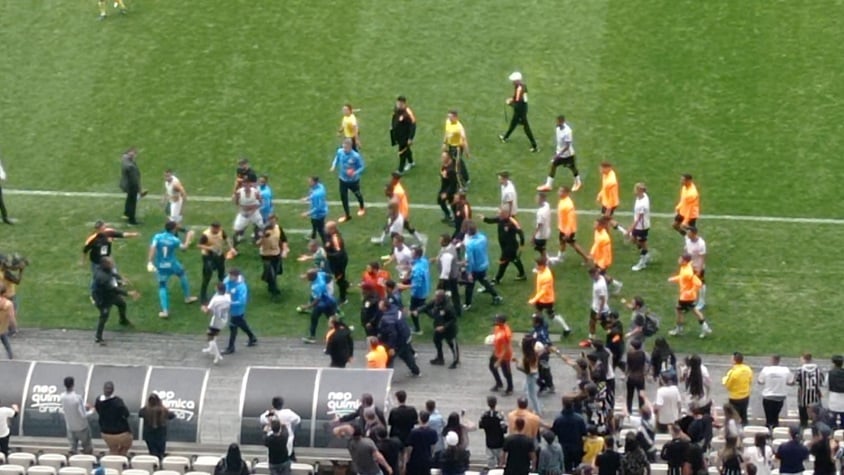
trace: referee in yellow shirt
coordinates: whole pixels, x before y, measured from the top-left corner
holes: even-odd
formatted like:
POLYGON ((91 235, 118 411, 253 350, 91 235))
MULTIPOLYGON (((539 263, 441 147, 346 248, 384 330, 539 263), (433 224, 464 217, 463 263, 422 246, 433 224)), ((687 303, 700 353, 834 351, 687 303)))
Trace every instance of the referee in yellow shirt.
POLYGON ((464 160, 469 158, 469 152, 468 143, 464 126, 459 119, 457 110, 452 109, 448 112, 445 124, 445 130, 443 142, 443 151, 447 151, 455 161, 457 165, 459 184, 460 188, 465 188, 470 182, 469 173, 464 160))
POLYGON ((348 103, 343 106, 343 116, 339 132, 343 137, 352 141, 352 149, 359 152, 360 143, 358 122, 351 104, 348 103))

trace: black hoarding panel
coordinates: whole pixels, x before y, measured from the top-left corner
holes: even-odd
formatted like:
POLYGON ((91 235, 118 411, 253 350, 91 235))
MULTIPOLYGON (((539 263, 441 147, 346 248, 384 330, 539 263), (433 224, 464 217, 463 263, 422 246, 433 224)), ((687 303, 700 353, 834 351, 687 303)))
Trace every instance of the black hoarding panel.
POLYGON ((319 378, 319 386, 316 398, 316 408, 314 425, 313 442, 313 447, 345 447, 345 442, 336 440, 331 430, 334 419, 356 411, 360 404, 360 396, 365 393, 372 394, 375 405, 383 410, 388 396, 392 374, 392 370, 338 369, 326 368, 321 370, 319 378))
POLYGON ((23 436, 52 437, 65 437, 67 433, 61 403, 61 397, 64 392, 63 379, 68 376, 75 378, 75 391, 84 397, 90 366, 79 364, 53 363, 36 362, 32 371, 26 390, 26 401, 23 410, 23 436))
MULTIPOLYGON (((26 381, 31 367, 33 363, 29 362, 13 361, 4 360, 0 362, 0 406, 4 406, 8 407, 16 403, 22 410, 25 406, 24 401, 24 390, 26 385, 26 381)), ((10 421, 11 436, 19 435, 19 426, 23 416, 19 415, 10 421)))
POLYGON ((208 369, 188 368, 172 368, 152 367, 149 372, 144 401, 145 406, 147 396, 154 392, 160 397, 163 403, 176 417, 169 423, 167 435, 168 441, 177 442, 199 442, 199 423, 201 419, 201 413, 208 373, 208 369))
POLYGON ((285 368, 249 367, 244 378, 241 396, 241 431, 240 438, 241 444, 262 444, 262 433, 258 417, 271 407, 271 399, 275 396, 284 397, 284 406, 299 415, 302 421, 295 431, 295 446, 309 447, 313 408, 313 399, 318 369, 310 368, 285 368))

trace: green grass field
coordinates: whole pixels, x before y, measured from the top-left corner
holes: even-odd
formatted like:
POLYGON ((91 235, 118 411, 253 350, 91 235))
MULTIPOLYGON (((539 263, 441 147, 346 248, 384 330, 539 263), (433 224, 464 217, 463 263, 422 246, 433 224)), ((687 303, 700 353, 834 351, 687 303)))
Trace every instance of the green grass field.
MULTIPOLYGON (((136 144, 146 188, 162 193, 161 171, 171 166, 192 195, 225 197, 230 191, 237 156, 248 155, 258 171, 269 174, 277 198, 302 197, 307 175, 320 174, 328 182, 329 199, 338 199, 335 181, 328 171, 344 101, 358 107, 367 169, 363 188, 369 201, 383 203, 382 187, 397 162, 387 134, 393 98, 405 93, 420 122, 414 152, 420 165, 404 180, 412 202, 434 204, 442 126, 446 109, 459 108, 473 152, 471 202, 478 207, 497 203, 496 170, 510 169, 525 208, 553 150, 553 117, 564 112, 574 128, 578 160, 587 182, 575 198, 581 211, 594 210, 600 160, 615 162, 621 183, 623 211, 631 209, 633 183, 646 181, 655 211, 670 213, 678 194, 679 173, 694 173, 702 193, 704 215, 842 218, 837 181, 844 173, 837 155, 844 139, 836 132, 842 119, 844 48, 838 37, 839 8, 827 2, 663 2, 645 5, 611 0, 513 3, 495 0, 388 2, 224 1, 188 2, 129 0, 130 14, 97 22, 94 0, 3 2, 0 11, 0 145, 10 190, 118 192, 120 151, 136 144), (506 78, 513 69, 523 71, 530 89, 530 119, 544 152, 532 155, 520 131, 504 146, 495 137, 505 128, 503 100, 512 92, 506 78)), ((699 227, 709 246, 707 312, 716 333, 704 342, 690 335, 674 343, 682 351, 797 354, 806 348, 823 355, 842 350, 831 313, 844 305, 838 286, 844 274, 834 251, 844 246, 840 223, 767 222, 702 217, 699 227)), ((22 252, 33 260, 20 291, 22 325, 94 329, 96 313, 86 298, 89 269, 79 264, 81 245, 96 218, 120 223, 122 200, 103 198, 7 195, 6 202, 18 225, 0 228, 0 250, 22 252)), ((129 309, 138 331, 201 333, 207 322, 197 309, 175 304, 169 321, 158 320, 154 278, 143 270, 147 243, 165 219, 156 201, 141 202, 142 238, 116 243, 117 264, 145 296, 129 309)), ((642 274, 629 271, 638 255, 616 238, 614 274, 625 283, 624 295, 642 294, 670 328, 677 287, 666 282, 683 243, 665 219, 654 219, 651 233, 656 262, 642 274)), ((306 285, 296 277, 306 268, 291 259, 281 280, 284 303, 272 305, 258 277, 259 260, 251 250, 234 261, 248 275, 253 295, 248 317, 259 334, 302 335, 308 323, 291 309, 306 300, 306 285)), ((572 259, 556 269, 559 307, 582 337, 585 333, 590 285, 584 269, 572 259)), ((351 251, 350 275, 358 276, 367 262, 386 252, 367 243, 383 220, 374 207, 370 215, 342 227, 351 251)), ((532 283, 507 282, 500 287, 515 329, 526 329, 532 283)), ((233 205, 188 201, 187 224, 231 223, 233 205)), ((460 326, 465 340, 480 341, 495 310, 482 295, 460 326)), ((437 210, 415 209, 412 221, 432 238, 445 230, 437 210)), ((276 205, 285 228, 306 228, 299 205, 276 205)), ((199 283, 199 254, 194 248, 183 256, 195 290, 199 283)), ((591 245, 590 216, 580 218, 581 245, 591 245)), ((304 237, 292 235, 293 254, 304 251, 304 237)), ((358 297, 354 294, 346 312, 356 322, 358 297)), ((532 213, 524 212, 521 221, 533 227, 532 213)), ((491 257, 498 256, 492 227, 491 257)))

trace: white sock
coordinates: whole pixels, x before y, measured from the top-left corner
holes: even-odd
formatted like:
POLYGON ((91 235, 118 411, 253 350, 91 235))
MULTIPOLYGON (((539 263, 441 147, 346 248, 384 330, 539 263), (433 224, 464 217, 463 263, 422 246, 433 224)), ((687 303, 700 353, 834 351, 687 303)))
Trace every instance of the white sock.
POLYGON ((557 314, 555 314, 553 318, 553 320, 562 326, 565 331, 569 331, 571 329, 570 328, 565 320, 561 315, 557 314))
POLYGON ((616 229, 622 234, 626 234, 627 230, 621 225, 617 225, 616 229))
POLYGON ((545 185, 548 187, 552 187, 554 179, 552 177, 548 176, 546 179, 545 185))
POLYGON ((706 291, 706 284, 703 284, 699 292, 698 305, 701 306, 701 307, 705 305, 706 291))
POLYGON ((563 255, 562 251, 559 251, 558 249, 557 257, 556 255, 557 259, 562 259, 563 255))
POLYGON ((209 341, 209 347, 212 355, 213 355, 218 358, 222 356, 219 350, 218 346, 216 342, 216 339, 209 341))
POLYGON ((614 279, 611 285, 615 288, 621 288, 623 285, 623 283, 617 279, 614 279))

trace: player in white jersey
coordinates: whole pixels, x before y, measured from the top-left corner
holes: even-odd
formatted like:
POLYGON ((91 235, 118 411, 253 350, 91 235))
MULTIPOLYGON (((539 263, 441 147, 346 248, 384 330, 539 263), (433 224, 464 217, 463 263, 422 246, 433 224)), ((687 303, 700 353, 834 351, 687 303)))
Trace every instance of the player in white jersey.
POLYGON ((203 353, 210 353, 213 357, 213 364, 218 364, 223 358, 216 342, 216 338, 220 331, 228 322, 230 314, 231 301, 231 297, 226 291, 226 287, 224 283, 219 283, 216 290, 216 294, 212 297, 207 305, 202 307, 202 311, 211 316, 207 333, 208 341, 207 347, 203 349, 203 353))
POLYGON ((705 263, 707 252, 706 244, 703 238, 699 236, 696 226, 689 226, 686 231, 687 233, 685 237, 684 253, 690 255, 693 270, 700 280, 702 285, 699 291, 698 300, 696 306, 696 310, 702 310, 705 306, 705 299, 707 286, 705 280, 705 263))
POLYGON ((538 207, 536 211, 536 226, 532 238, 535 250, 540 253, 543 258, 546 257, 546 249, 548 240, 551 236, 552 225, 551 218, 552 214, 550 205, 544 192, 540 192, 536 194, 538 207))
POLYGON ((608 317, 610 311, 608 300, 608 289, 606 280, 599 268, 593 267, 589 272, 593 282, 592 289, 592 301, 590 310, 589 333, 589 339, 594 339, 597 325, 599 320, 603 323, 608 317))
POLYGON ((405 221, 403 216, 399 210, 399 206, 397 202, 393 201, 388 202, 387 210, 388 210, 386 223, 379 237, 373 237, 369 240, 374 244, 383 245, 386 237, 391 237, 395 235, 402 235, 405 228, 405 221))
POLYGON ((260 213, 260 209, 262 202, 260 193, 252 181, 244 180, 240 188, 234 194, 235 203, 239 209, 234 222, 234 226, 233 247, 237 245, 241 239, 245 230, 251 222, 254 225, 256 230, 263 228, 263 220, 260 213))
POLYGON ((164 195, 166 211, 169 220, 177 223, 181 227, 183 219, 183 208, 187 197, 186 192, 181 182, 173 173, 172 169, 167 169, 164 174, 165 197, 164 195))
POLYGON ((400 281, 404 281, 409 278, 413 260, 413 252, 411 248, 405 244, 403 235, 399 234, 392 234, 393 251, 392 255, 384 256, 385 259, 384 266, 392 262, 395 262, 400 281))
POLYGON ((559 115, 556 120, 555 136, 556 138, 556 151, 549 168, 548 175, 544 184, 537 187, 537 191, 551 191, 557 167, 562 166, 570 169, 574 177, 574 183, 572 187, 572 191, 576 191, 580 189, 582 185, 581 179, 576 165, 575 152, 573 145, 572 130, 566 122, 564 115, 559 115))
POLYGON ((498 174, 500 187, 501 203, 501 207, 505 207, 508 209, 510 217, 516 217, 518 210, 518 201, 516 189, 514 184, 510 179, 510 175, 508 171, 503 171, 498 174))
POLYGON ((650 225, 650 201, 645 184, 640 182, 635 185, 634 192, 636 197, 633 212, 634 220, 627 232, 627 236, 634 240, 640 251, 640 257, 638 262, 632 267, 632 271, 639 271, 644 269, 650 261, 650 256, 648 246, 648 236, 650 225))

